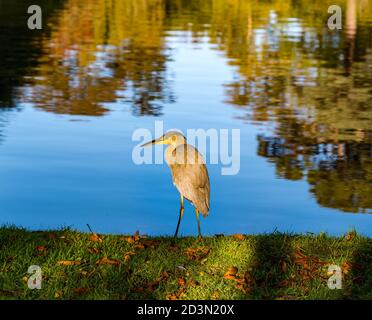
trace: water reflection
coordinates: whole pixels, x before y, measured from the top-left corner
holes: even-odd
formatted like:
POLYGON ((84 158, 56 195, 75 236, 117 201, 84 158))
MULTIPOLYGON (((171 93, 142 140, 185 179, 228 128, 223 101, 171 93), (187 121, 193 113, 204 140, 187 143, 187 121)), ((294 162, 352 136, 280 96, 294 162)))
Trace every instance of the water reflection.
MULTIPOLYGON (((9 6, 9 19, 0 19, 1 27, 9 27, 9 32, 1 33, 0 68, 0 106, 13 106, 20 102, 29 102, 39 110, 57 114, 88 116, 105 116, 112 108, 129 106, 134 116, 161 116, 165 105, 173 104, 180 109, 174 88, 178 70, 170 70, 169 65, 174 55, 170 44, 171 40, 181 42, 190 34, 194 44, 208 42, 213 49, 224 55, 234 75, 233 80, 222 78, 225 107, 237 109, 237 122, 262 125, 265 133, 257 137, 258 145, 257 154, 275 165, 278 177, 290 180, 306 180, 313 195, 320 205, 348 212, 371 212, 372 204, 372 130, 372 0, 347 0, 338 2, 344 12, 345 28, 341 31, 332 31, 327 28, 328 6, 335 2, 306 0, 291 2, 276 1, 216 0, 150 0, 146 1, 92 0, 67 0, 60 2, 48 2, 47 26, 42 32, 32 35, 25 29, 23 19, 12 25, 12 18, 25 11, 26 1, 9 6)), ((212 113, 216 101, 210 101, 212 113)))
POLYGON ((365 212, 372 207, 371 187, 372 171, 372 154, 370 144, 364 143, 330 143, 314 144, 311 140, 304 138, 297 141, 293 139, 291 140, 279 137, 258 137, 259 145, 258 154, 267 158, 276 165, 276 174, 280 177, 292 180, 298 180, 306 177, 311 187, 310 191, 314 194, 319 204, 326 207, 337 208, 347 212, 365 212))
POLYGON ((51 36, 43 38, 42 45, 43 54, 39 60, 31 86, 27 92, 28 100, 38 107, 50 112, 61 114, 101 116, 108 112, 105 103, 124 101, 132 105, 135 115, 159 115, 161 111, 161 103, 172 102, 173 98, 166 73, 166 64, 169 57, 165 49, 165 43, 162 32, 164 12, 161 1, 90 1, 84 2, 72 0, 67 2, 52 29, 51 36))

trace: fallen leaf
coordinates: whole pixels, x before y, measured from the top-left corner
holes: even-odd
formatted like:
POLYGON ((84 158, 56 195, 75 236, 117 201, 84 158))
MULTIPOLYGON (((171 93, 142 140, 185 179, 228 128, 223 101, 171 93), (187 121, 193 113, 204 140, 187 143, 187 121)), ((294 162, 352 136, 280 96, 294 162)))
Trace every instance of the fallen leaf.
POLYGON ((61 291, 57 291, 56 293, 55 291, 54 298, 56 299, 60 298, 62 296, 62 292, 61 291))
POLYGON ((121 261, 113 259, 106 258, 108 257, 104 257, 102 258, 98 260, 97 260, 96 264, 99 265, 119 265, 121 261))
POLYGON ((179 278, 178 281, 178 285, 183 287, 184 286, 186 285, 186 280, 183 278, 179 278))
POLYGON ((84 294, 90 291, 89 290, 88 288, 80 287, 82 288, 77 288, 73 290, 75 292, 73 293, 80 294, 84 294))
POLYGON ((145 246, 142 244, 138 244, 133 247, 136 249, 145 249, 145 246))
POLYGON ((232 237, 238 240, 242 241, 246 239, 246 237, 244 235, 240 234, 234 234, 232 237))
POLYGON ((328 264, 328 262, 322 261, 316 258, 311 256, 307 256, 303 253, 301 251, 297 250, 293 255, 296 264, 301 265, 304 270, 301 271, 300 274, 304 280, 307 280, 312 278, 312 274, 317 271, 318 271, 320 267, 328 264))
POLYGON ((189 248, 186 250, 186 254, 190 260, 196 260, 198 261, 204 259, 209 253, 209 248, 204 247, 200 247, 198 248, 189 248))
POLYGON ((345 237, 346 242, 347 241, 351 241, 356 235, 356 232, 354 231, 350 232, 348 232, 345 237))
POLYGON ((44 246, 37 246, 36 249, 37 251, 41 252, 46 250, 46 247, 44 246))
POLYGON ((96 233, 94 233, 89 237, 90 241, 97 242, 103 242, 102 236, 96 233))
POLYGON ((126 237, 121 237, 120 239, 125 241, 129 243, 130 244, 132 244, 138 242, 140 239, 141 238, 139 234, 139 231, 135 231, 137 232, 132 236, 126 237))
POLYGON ((237 273, 238 272, 238 268, 233 266, 231 267, 229 267, 229 268, 225 274, 224 277, 227 276, 235 276, 237 273))
POLYGON ((244 274, 244 280, 247 285, 251 287, 253 286, 254 282, 254 280, 251 275, 247 270, 244 274))
POLYGON ((130 261, 131 257, 131 256, 136 254, 137 253, 131 251, 124 254, 124 260, 126 261, 130 261))
POLYGON ((133 237, 136 242, 140 240, 140 238, 139 231, 137 230, 134 235, 133 237))
POLYGON ((223 277, 226 279, 231 280, 233 280, 239 283, 243 283, 245 282, 244 278, 237 276, 238 268, 234 267, 229 267, 229 268, 226 273, 225 273, 223 277))
POLYGON ((58 261, 57 264, 65 266, 67 266, 80 265, 81 263, 81 261, 76 261, 60 260, 62 261, 58 261))
POLYGON ((178 298, 177 294, 173 293, 172 294, 168 294, 166 297, 166 300, 178 300, 178 298))
POLYGON ((226 274, 223 276, 225 279, 232 280, 236 281, 237 279, 238 278, 234 275, 226 274))
POLYGON ((350 263, 346 262, 342 264, 341 267, 342 271, 344 274, 348 274, 351 269, 352 269, 352 265, 350 263))
POLYGON ((211 299, 214 300, 218 300, 220 297, 220 293, 218 291, 214 291, 212 294, 211 299))

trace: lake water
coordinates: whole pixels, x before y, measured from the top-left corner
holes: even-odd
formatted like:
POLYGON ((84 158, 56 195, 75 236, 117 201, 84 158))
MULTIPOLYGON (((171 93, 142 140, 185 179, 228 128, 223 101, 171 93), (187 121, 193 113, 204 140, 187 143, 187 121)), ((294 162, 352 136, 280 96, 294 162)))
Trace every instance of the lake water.
MULTIPOLYGON (((342 234, 354 228, 361 234, 372 235, 372 1, 324 1, 268 2, 235 0, 135 0, 39 1, 43 14, 43 30, 27 30, 27 1, 0 1, 0 2, 0 222, 35 229, 57 228, 67 226, 88 232, 87 223, 96 232, 127 233, 137 231, 152 235, 173 234, 178 219, 179 197, 167 165, 134 165, 131 152, 137 143, 131 139, 135 129, 144 128, 154 131, 156 121, 163 121, 165 129, 178 128, 185 131, 190 128, 240 129, 241 154, 239 175, 221 175, 221 165, 208 165, 211 184, 211 209, 209 218, 201 219, 203 234, 256 233, 278 231, 342 234), (336 3, 342 8, 342 30, 327 29, 328 6, 336 3)), ((187 203, 180 231, 182 235, 197 234, 195 215, 191 206, 187 203)))

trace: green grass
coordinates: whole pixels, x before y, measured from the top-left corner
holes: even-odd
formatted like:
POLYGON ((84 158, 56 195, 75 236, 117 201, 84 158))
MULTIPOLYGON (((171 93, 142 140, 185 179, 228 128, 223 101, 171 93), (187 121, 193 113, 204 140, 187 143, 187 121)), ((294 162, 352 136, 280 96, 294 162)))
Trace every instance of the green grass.
POLYGON ((227 236, 206 237, 201 240, 191 237, 175 239, 163 237, 146 238, 111 235, 93 236, 89 233, 82 233, 69 230, 31 232, 23 229, 3 226, 0 230, 0 299, 176 299, 372 299, 372 239, 363 237, 353 233, 346 237, 330 237, 324 234, 316 235, 295 235, 278 233, 237 237, 227 236), (327 271, 330 264, 342 266, 342 289, 330 290, 327 286, 327 271), (30 290, 27 285, 30 276, 27 272, 30 265, 39 265, 42 270, 43 281, 41 290, 30 290), (80 264, 67 266, 59 261, 73 261, 80 264), (238 268, 230 271, 230 276, 224 276, 231 267, 238 268), (113 264, 105 264, 105 256, 113 264))

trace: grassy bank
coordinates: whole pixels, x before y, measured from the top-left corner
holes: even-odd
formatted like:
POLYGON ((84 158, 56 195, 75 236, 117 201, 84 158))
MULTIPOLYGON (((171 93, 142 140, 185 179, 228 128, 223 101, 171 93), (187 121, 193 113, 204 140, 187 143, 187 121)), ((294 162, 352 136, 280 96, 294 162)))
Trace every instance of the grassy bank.
POLYGON ((190 237, 174 240, 170 238, 148 238, 137 234, 130 236, 99 235, 91 233, 81 233, 70 230, 32 232, 15 228, 0 228, 0 299, 345 299, 372 299, 372 239, 359 236, 353 233, 337 238, 324 235, 291 235, 276 233, 272 234, 248 236, 242 235, 207 237, 200 240, 190 237), (339 265, 342 269, 342 289, 330 290, 327 285, 328 265, 339 265), (29 290, 27 284, 29 275, 27 271, 30 265, 39 265, 42 269, 43 280, 41 289, 29 290))

